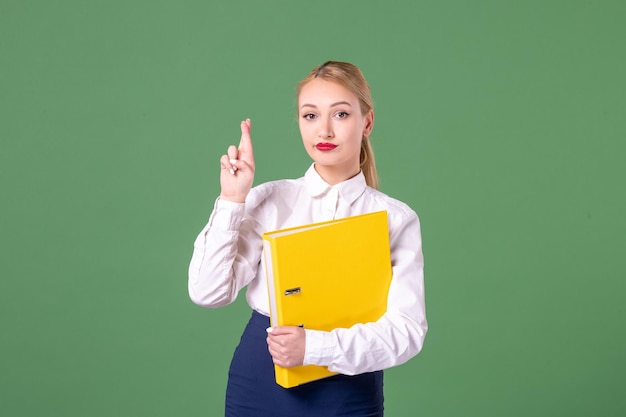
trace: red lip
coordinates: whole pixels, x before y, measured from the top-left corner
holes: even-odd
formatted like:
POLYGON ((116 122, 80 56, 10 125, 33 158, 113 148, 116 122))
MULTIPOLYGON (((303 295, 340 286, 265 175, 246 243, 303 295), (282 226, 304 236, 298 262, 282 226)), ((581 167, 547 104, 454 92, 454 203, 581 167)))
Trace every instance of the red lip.
POLYGON ((330 143, 319 143, 315 145, 316 148, 321 151, 329 151, 334 149, 338 146, 337 145, 330 143))

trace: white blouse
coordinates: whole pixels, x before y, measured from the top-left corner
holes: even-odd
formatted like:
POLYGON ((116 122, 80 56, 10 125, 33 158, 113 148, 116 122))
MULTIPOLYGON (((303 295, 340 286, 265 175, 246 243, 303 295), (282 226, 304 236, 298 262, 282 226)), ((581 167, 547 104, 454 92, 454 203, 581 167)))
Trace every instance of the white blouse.
POLYGON ((247 286, 246 299, 251 308, 269 317, 269 305, 265 274, 261 263, 262 249, 262 234, 268 231, 384 210, 388 213, 393 278, 390 287, 386 313, 376 322, 356 325, 348 329, 336 329, 330 332, 306 329, 306 343, 304 364, 327 366, 331 371, 351 375, 383 369, 404 363, 420 351, 427 331, 424 294, 422 245, 419 220, 415 212, 405 204, 367 186, 362 173, 344 182, 331 186, 321 179, 312 164, 303 177, 298 179, 273 181, 254 187, 247 196, 245 203, 236 203, 218 199, 207 224, 195 240, 193 254, 189 268, 188 290, 191 300, 200 306, 213 308, 226 305, 234 301, 242 288, 247 286))

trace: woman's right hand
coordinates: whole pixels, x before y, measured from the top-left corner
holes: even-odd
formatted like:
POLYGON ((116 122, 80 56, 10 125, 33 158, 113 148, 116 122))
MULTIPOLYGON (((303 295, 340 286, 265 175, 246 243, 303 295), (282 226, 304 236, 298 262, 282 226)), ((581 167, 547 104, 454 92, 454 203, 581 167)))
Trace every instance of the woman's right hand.
POLYGON ((228 148, 227 155, 222 155, 220 162, 221 166, 220 179, 221 190, 220 197, 222 199, 235 202, 243 203, 252 186, 254 177, 255 168, 252 144, 250 135, 251 127, 251 119, 247 119, 241 122, 241 139, 238 147, 232 145, 228 148))

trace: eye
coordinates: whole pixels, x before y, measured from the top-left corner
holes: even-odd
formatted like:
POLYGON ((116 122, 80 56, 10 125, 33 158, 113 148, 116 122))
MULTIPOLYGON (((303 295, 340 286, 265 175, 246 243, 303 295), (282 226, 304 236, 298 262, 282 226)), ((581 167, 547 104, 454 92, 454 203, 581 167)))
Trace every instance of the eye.
POLYGON ((302 114, 302 118, 306 120, 312 120, 316 117, 315 114, 311 113, 307 113, 303 115, 302 114))
POLYGON ((343 119, 348 117, 349 115, 349 113, 344 111, 340 111, 336 113, 335 116, 336 117, 340 119, 343 119))

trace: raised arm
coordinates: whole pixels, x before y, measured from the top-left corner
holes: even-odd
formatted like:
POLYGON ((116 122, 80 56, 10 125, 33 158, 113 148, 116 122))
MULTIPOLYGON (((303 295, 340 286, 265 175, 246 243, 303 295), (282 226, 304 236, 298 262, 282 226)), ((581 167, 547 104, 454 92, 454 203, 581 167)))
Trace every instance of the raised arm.
POLYGON ((252 186, 255 167, 250 132, 251 122, 248 120, 241 122, 241 139, 238 147, 232 145, 228 148, 227 155, 223 155, 220 160, 221 168, 220 176, 221 192, 208 223, 200 233, 194 243, 194 250, 189 269, 189 280, 188 284, 190 297, 196 304, 206 307, 218 307, 231 303, 236 299, 238 292, 254 278, 260 257, 258 234, 255 230, 256 225, 253 219, 244 220, 244 202, 252 186))

